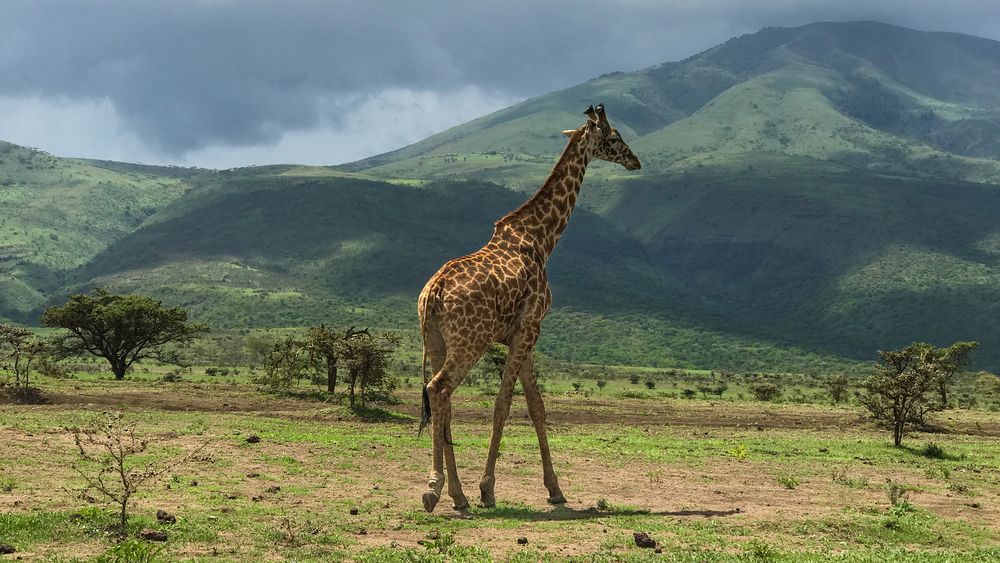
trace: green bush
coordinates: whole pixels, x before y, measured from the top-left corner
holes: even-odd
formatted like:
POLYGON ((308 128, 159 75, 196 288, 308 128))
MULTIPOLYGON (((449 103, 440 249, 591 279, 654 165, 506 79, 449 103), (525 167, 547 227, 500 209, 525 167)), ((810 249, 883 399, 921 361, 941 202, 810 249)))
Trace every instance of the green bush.
POLYGON ((759 401, 772 401, 778 398, 782 395, 782 389, 777 384, 767 382, 754 385, 749 389, 759 401))

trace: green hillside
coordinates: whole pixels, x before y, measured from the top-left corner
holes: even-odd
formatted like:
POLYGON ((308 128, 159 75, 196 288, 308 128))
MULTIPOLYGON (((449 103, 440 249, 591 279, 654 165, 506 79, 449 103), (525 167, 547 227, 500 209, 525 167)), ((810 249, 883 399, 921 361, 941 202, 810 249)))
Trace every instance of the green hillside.
POLYGON ((45 302, 48 293, 61 290, 68 272, 87 263, 110 243, 131 232, 160 208, 182 195, 185 189, 180 180, 186 173, 167 174, 165 169, 120 165, 105 168, 101 163, 54 157, 45 153, 0 141, 0 316, 17 318, 27 314, 45 302))
POLYGON ((576 361, 721 369, 830 370, 873 359, 875 350, 920 341, 979 340, 978 367, 1000 370, 1000 152, 1000 43, 956 34, 919 32, 872 23, 822 23, 793 29, 771 28, 733 40, 685 60, 628 73, 615 73, 484 116, 394 152, 339 167, 275 166, 213 172, 64 159, 6 144, 0 145, 0 316, 31 322, 45 305, 96 285, 143 292, 188 307, 198 319, 220 328, 296 326, 317 322, 395 327, 413 336, 416 294, 442 261, 478 248, 490 236, 493 223, 541 183, 566 141, 559 131, 581 124, 585 106, 603 101, 611 119, 644 163, 640 173, 597 162, 589 169, 581 205, 549 265, 556 302, 539 347, 546 355, 576 361))
MULTIPOLYGON (((524 196, 492 184, 472 182, 436 182, 418 186, 323 174, 320 168, 277 168, 222 172, 201 180, 200 192, 165 207, 132 235, 116 242, 76 274, 76 288, 105 284, 119 290, 148 292, 189 309, 198 318, 220 328, 288 326, 317 323, 389 326, 414 332, 415 293, 446 259, 475 250, 490 237, 494 220, 519 204, 524 196)), ((835 359, 708 328, 673 304, 694 297, 651 267, 643 247, 599 216, 582 209, 574 218, 575 231, 566 237, 550 264, 558 308, 540 347, 549 355, 579 361, 692 367, 706 365, 724 355, 733 366, 759 370, 776 363, 820 369, 841 363, 835 359), (631 334, 627 343, 613 334, 622 330, 631 334)))

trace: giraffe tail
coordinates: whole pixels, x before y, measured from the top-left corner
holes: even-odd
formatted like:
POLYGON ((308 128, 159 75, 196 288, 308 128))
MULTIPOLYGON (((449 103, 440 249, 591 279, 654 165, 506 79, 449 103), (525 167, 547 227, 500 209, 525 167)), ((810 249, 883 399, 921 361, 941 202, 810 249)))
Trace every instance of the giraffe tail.
POLYGON ((427 388, 428 383, 427 372, 427 362, 426 345, 425 343, 422 358, 422 375, 423 379, 422 400, 422 417, 418 431, 418 438, 421 435, 424 428, 431 420, 431 410, 429 396, 427 388))

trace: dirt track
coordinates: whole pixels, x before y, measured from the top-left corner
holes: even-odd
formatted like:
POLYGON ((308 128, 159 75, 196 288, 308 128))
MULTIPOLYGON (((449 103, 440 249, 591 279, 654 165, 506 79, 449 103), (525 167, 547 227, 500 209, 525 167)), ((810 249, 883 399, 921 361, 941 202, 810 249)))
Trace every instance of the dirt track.
MULTIPOLYGON (((616 399, 570 395, 546 396, 547 419, 550 424, 622 424, 632 426, 683 426, 738 429, 843 429, 869 424, 855 408, 836 408, 818 409, 812 406, 774 405, 754 402, 616 399)), ((325 402, 268 396, 239 385, 161 384, 132 390, 83 389, 73 393, 49 393, 53 407, 73 406, 86 408, 111 409, 126 405, 132 409, 151 409, 172 411, 258 414, 296 419, 329 419, 332 415, 325 413, 325 402)), ((453 415, 458 422, 492 421, 492 398, 479 395, 473 390, 461 388, 454 397, 453 415)), ((984 436, 1000 437, 1000 422, 972 423, 947 414, 937 420, 938 431, 984 436)), ((419 416, 420 396, 418 392, 407 390, 399 394, 403 402, 392 409, 415 418, 419 416)), ((515 395, 510 414, 512 423, 531 423, 522 398, 515 395)))

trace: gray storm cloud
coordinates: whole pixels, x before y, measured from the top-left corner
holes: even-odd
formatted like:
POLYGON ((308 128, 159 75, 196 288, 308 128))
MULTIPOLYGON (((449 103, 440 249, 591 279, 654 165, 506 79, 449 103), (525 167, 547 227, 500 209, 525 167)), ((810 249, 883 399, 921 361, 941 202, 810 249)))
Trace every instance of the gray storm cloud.
POLYGON ((995 1, 935 2, 923 0, 856 1, 720 0, 661 2, 637 0, 615 2, 586 0, 478 2, 454 0, 415 2, 164 0, 160 2, 51 0, 5 2, 0 31, 0 139, 86 156, 227 166, 284 160, 332 163, 390 149, 519 99, 566 87, 612 70, 630 70, 685 57, 730 37, 771 25, 799 25, 815 21, 872 19, 919 29, 956 31, 1000 39, 1000 3, 995 1))

